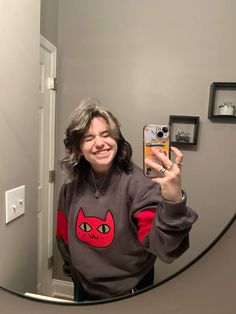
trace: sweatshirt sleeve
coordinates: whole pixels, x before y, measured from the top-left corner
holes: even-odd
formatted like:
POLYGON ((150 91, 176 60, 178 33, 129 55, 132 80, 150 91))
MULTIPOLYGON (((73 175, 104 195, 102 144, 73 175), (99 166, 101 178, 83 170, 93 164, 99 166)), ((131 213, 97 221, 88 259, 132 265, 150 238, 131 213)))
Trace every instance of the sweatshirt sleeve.
POLYGON ((138 239, 144 246, 147 251, 157 256, 163 261, 170 264, 172 262, 186 251, 189 247, 189 233, 193 224, 197 219, 197 214, 190 208, 186 206, 187 197, 183 191, 183 199, 179 202, 170 202, 162 198, 158 185, 150 185, 148 189, 137 197, 133 205, 132 213, 136 227, 138 239))
POLYGON ((65 275, 70 276, 71 276, 70 261, 71 260, 70 255, 68 243, 68 215, 69 211, 68 204, 67 186, 65 183, 61 188, 58 202, 57 215, 56 233, 56 237, 58 248, 60 252, 64 262, 63 269, 65 275))

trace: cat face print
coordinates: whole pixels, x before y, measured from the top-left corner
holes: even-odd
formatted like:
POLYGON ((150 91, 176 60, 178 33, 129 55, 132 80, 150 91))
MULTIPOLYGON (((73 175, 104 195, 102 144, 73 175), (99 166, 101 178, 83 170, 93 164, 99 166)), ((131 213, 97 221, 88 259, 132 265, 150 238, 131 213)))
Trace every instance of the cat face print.
POLYGON ((115 229, 113 216, 109 210, 107 211, 106 216, 104 220, 94 216, 85 216, 82 208, 81 207, 77 215, 76 230, 76 234, 79 240, 90 245, 94 247, 105 247, 109 246, 112 242, 114 238, 115 229))

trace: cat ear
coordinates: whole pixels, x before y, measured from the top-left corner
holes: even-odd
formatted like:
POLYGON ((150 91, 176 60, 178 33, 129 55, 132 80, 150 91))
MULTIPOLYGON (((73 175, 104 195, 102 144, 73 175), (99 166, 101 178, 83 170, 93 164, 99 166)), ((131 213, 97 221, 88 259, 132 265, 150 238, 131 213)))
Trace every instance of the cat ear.
POLYGON ((83 209, 81 208, 80 207, 78 214, 78 220, 84 220, 85 216, 84 215, 83 209))
POLYGON ((110 222, 113 221, 113 217, 111 212, 112 211, 108 210, 106 215, 105 220, 110 222))

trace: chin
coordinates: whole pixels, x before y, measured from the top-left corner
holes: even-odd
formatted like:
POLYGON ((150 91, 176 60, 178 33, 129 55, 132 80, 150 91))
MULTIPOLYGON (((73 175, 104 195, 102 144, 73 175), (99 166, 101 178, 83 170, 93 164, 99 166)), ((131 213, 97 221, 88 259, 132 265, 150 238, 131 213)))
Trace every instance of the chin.
POLYGON ((93 164, 95 168, 100 169, 104 169, 104 171, 109 170, 112 165, 113 161, 113 159, 111 160, 104 161, 102 162, 103 161, 98 161, 93 164))
POLYGON ((103 169, 107 168, 107 169, 111 167, 112 163, 112 161, 108 162, 100 163, 102 162, 98 163, 100 162, 96 163, 96 166, 100 168, 105 168, 103 169))

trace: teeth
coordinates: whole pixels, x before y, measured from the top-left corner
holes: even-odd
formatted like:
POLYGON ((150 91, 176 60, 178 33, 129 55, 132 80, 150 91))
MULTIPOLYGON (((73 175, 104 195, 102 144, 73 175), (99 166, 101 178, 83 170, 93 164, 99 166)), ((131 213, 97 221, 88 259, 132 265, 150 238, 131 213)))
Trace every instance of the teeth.
POLYGON ((96 154, 102 154, 108 152, 110 150, 102 150, 104 151, 98 151, 94 153, 96 154))

